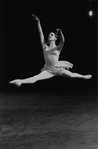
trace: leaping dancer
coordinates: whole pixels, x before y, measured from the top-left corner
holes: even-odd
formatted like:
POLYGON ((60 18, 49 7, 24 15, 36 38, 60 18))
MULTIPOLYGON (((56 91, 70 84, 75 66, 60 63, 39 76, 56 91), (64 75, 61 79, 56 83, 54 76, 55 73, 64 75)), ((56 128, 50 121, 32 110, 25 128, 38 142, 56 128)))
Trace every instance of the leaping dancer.
POLYGON ((69 77, 74 78, 78 78, 89 79, 93 76, 91 75, 83 75, 78 73, 74 73, 70 71, 68 71, 70 70, 68 69, 73 67, 73 64, 67 61, 59 61, 59 57, 62 49, 64 45, 65 39, 61 29, 55 29, 57 30, 56 34, 52 32, 49 34, 48 39, 48 45, 45 41, 44 36, 41 25, 39 18, 36 15, 32 14, 32 16, 37 22, 38 29, 40 37, 41 43, 43 50, 44 58, 45 60, 45 64, 40 73, 32 77, 24 79, 17 79, 9 82, 10 84, 14 84, 18 86, 21 86, 23 84, 31 84, 36 82, 40 80, 48 79, 58 75, 61 76, 69 77), (58 46, 55 44, 57 43, 55 43, 58 37, 57 35, 61 36, 60 37, 60 42, 58 46))

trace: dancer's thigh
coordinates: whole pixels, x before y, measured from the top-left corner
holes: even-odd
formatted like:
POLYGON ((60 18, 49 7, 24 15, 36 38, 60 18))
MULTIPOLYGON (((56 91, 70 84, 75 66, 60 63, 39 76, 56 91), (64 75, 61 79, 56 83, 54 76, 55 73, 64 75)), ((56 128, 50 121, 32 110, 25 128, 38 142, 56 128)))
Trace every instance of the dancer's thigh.
POLYGON ((37 76, 37 80, 42 80, 52 78, 54 76, 56 76, 50 73, 46 70, 45 70, 43 71, 39 74, 37 76))

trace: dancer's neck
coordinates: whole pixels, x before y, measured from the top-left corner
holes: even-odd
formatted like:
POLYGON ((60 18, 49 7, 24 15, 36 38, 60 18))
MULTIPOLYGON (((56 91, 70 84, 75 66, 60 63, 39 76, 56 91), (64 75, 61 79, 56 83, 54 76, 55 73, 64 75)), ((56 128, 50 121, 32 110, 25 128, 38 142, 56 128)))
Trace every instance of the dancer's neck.
POLYGON ((50 42, 49 47, 51 48, 55 48, 56 46, 56 45, 54 40, 50 42))

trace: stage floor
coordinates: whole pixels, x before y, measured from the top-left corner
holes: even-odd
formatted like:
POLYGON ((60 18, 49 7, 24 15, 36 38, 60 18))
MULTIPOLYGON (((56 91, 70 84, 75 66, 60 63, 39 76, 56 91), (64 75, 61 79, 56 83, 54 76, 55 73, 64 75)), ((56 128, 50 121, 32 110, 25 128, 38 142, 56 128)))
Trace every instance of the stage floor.
POLYGON ((23 96, 17 95, 18 96, 11 95, 13 96, 1 96, 0 105, 0 149, 97 149, 98 147, 98 106, 97 97, 87 97, 86 95, 85 100, 83 97, 75 96, 63 96, 53 97, 47 96, 51 100, 44 99, 47 97, 45 96, 41 96, 40 99, 36 97, 30 96, 23 96), (96 98, 94 103, 91 99, 91 98, 96 98), (89 101, 90 98, 90 103, 89 101))

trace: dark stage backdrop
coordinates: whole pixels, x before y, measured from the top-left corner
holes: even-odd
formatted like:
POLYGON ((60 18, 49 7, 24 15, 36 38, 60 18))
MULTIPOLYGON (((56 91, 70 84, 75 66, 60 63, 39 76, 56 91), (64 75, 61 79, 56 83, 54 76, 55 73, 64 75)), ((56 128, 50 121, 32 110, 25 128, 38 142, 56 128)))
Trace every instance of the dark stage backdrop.
MULTIPOLYGON (((78 1, 78 0, 65 1, 61 3, 59 2, 53 3, 50 1, 45 3, 37 1, 36 2, 32 1, 20 2, 22 1, 4 1, 2 0, 0 6, 0 50, 0 92, 15 92, 13 91, 20 92, 51 92, 56 93, 62 92, 66 94, 76 93, 89 94, 97 94, 98 84, 97 76, 98 74, 97 68, 98 66, 98 62, 97 60, 98 54, 97 50, 98 46, 98 32, 97 25, 98 27, 97 1, 83 0, 78 1), (37 28, 37 24, 35 20, 31 16, 32 13, 36 14, 40 18, 42 26, 46 41, 48 36, 49 32, 53 31, 55 32, 57 28, 61 28, 66 39, 65 44, 60 56, 60 60, 66 60, 71 62, 75 65, 71 71, 76 72, 83 74, 92 74, 93 78, 90 80, 73 79, 67 78, 63 78, 58 76, 49 80, 40 81, 32 85, 23 85, 19 88, 13 85, 7 84, 12 80, 18 78, 27 78, 39 73, 44 64, 44 59, 42 50, 40 42, 39 34, 37 28), (89 16, 88 11, 93 10, 93 16, 89 16)), ((58 38, 57 45, 59 42, 58 38)))

